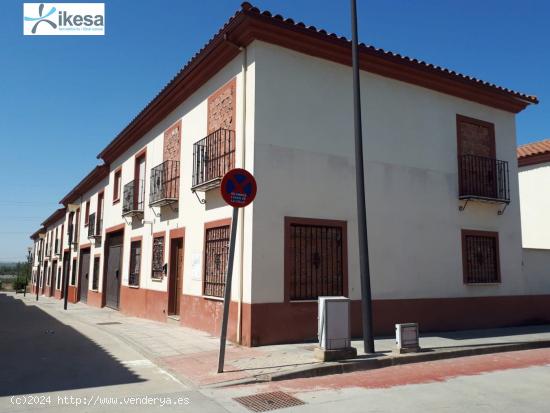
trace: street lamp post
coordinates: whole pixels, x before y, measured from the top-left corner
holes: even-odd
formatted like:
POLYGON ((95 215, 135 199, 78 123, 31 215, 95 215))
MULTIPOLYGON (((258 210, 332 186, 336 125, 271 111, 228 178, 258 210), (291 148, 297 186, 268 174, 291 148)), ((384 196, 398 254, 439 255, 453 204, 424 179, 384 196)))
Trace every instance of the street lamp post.
POLYGON ((365 353, 375 353, 372 326, 372 307, 367 229, 364 172, 363 146, 362 133, 361 106, 359 69, 358 41, 357 18, 356 0, 351 0, 352 56, 354 116, 355 144, 356 188, 357 200, 359 255, 361 290, 363 343, 365 353))
POLYGON ((39 243, 40 245, 38 257, 38 267, 36 275, 36 283, 35 287, 36 291, 36 301, 38 301, 39 297, 39 288, 40 274, 42 267, 43 258, 44 252, 44 248, 43 241, 45 237, 45 234, 41 233, 37 236, 39 236, 39 243))
POLYGON ((25 271, 25 282, 24 293, 24 297, 26 297, 26 293, 28 285, 29 275, 32 279, 32 272, 31 274, 32 268, 32 247, 28 247, 27 252, 28 252, 27 257, 28 271, 25 271))

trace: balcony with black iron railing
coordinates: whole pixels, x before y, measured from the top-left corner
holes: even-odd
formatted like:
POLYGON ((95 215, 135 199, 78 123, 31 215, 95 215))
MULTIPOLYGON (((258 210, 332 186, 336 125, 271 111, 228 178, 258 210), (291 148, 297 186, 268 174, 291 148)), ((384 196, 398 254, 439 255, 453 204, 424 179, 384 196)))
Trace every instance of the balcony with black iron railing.
POLYGON ((125 216, 134 217, 143 216, 144 210, 145 189, 144 180, 134 180, 125 185, 123 190, 123 194, 122 217, 127 217, 125 216))
POLYGON ((233 130, 223 129, 218 129, 193 145, 193 169, 192 190, 204 192, 220 185, 221 180, 226 172, 234 168, 235 162, 235 134, 233 130))
POLYGON ((473 155, 463 155, 459 157, 459 199, 464 200, 479 200, 483 201, 507 204, 510 202, 509 173, 507 161, 473 155))
POLYGON ((149 206, 164 206, 178 201, 179 195, 180 169, 180 161, 168 160, 151 169, 150 187, 149 206))
POLYGON ((103 219, 99 218, 96 219, 96 213, 92 213, 94 214, 90 214, 89 218, 88 231, 88 238, 90 239, 94 239, 96 240, 101 238, 102 224, 102 220, 103 219))

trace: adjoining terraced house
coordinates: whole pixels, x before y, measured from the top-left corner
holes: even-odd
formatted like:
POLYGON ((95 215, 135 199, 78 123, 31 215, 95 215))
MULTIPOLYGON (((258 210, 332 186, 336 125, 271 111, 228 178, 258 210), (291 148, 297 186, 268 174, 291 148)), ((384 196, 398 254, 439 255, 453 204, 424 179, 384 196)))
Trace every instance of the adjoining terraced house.
MULTIPOLYGON (((229 338, 250 345, 299 341, 316 337, 317 296, 351 296, 353 334, 360 335, 360 305, 354 163, 350 42, 344 38, 257 9, 246 3, 157 96, 97 156, 105 163, 94 170, 62 200, 63 205, 79 204, 77 245, 72 250, 71 260, 77 257, 76 296, 90 305, 113 307, 126 314, 158 320, 178 319, 181 324, 217 334, 220 326, 231 216, 219 193, 220 178, 232 167, 244 167, 255 175, 260 188, 255 203, 240 212, 237 234, 235 273, 230 310, 229 338)), ((424 331, 520 324, 540 315, 550 321, 550 305, 542 316, 534 303, 550 303, 550 285, 533 296, 523 273, 516 155, 515 115, 538 99, 418 61, 363 45, 360 50, 366 165, 366 181, 375 329, 377 334, 391 334, 395 322, 416 321, 424 331)))

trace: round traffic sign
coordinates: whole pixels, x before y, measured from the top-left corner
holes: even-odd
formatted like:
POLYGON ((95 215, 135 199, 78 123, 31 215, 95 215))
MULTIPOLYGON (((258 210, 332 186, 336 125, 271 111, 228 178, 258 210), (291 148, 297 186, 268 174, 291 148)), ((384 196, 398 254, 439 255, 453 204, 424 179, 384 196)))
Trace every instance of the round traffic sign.
POLYGON ((235 168, 226 173, 223 178, 221 184, 221 194, 226 203, 236 208, 246 207, 248 205, 254 200, 257 190, 256 182, 252 174, 244 169, 239 168, 235 168))

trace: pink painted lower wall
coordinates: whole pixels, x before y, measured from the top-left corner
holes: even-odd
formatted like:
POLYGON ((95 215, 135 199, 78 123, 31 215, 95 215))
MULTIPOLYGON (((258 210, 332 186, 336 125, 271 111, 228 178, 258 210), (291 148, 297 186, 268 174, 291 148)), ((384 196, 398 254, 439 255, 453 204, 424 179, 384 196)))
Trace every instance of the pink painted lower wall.
POLYGON ((120 295, 120 303, 119 308, 122 313, 132 316, 144 318, 159 321, 166 321, 168 297, 168 292, 151 290, 143 288, 133 288, 125 286, 121 286, 120 295))
MULTIPOLYGON (((373 325, 375 335, 394 335, 394 327, 395 323, 418 322, 421 332, 451 331, 465 329, 491 328, 535 324, 550 323, 550 295, 535 295, 531 296, 509 296, 493 297, 377 300, 373 301, 373 325)), ((317 302, 292 303, 272 303, 252 305, 252 320, 251 327, 252 335, 251 346, 316 340, 317 335, 317 302)), ((352 336, 361 337, 361 301, 352 301, 352 336)))
POLYGON ((87 300, 87 305, 89 305, 95 307, 101 307, 103 306, 102 293, 95 291, 90 290, 88 291, 87 300))
MULTIPOLYGON (((205 298, 201 296, 183 295, 181 299, 180 309, 180 319, 182 325, 204 331, 216 336, 220 335, 223 312, 223 302, 219 300, 205 298)), ((244 303, 242 307, 242 339, 241 344, 248 346, 252 345, 251 342, 250 325, 251 315, 250 304, 244 303)), ((233 300, 230 304, 227 339, 234 342, 237 340, 237 325, 238 303, 233 300)))

